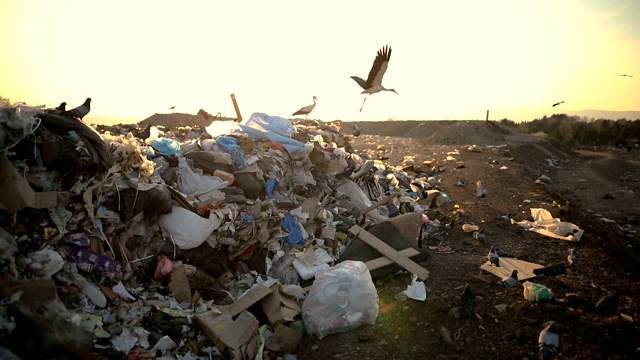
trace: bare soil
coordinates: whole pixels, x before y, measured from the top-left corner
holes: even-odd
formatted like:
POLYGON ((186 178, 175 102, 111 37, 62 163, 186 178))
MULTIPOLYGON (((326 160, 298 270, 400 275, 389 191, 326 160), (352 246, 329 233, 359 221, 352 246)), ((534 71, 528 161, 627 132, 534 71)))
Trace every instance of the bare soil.
POLYGON ((443 167, 438 188, 454 201, 439 208, 429 209, 429 215, 438 210, 454 221, 452 228, 442 233, 444 241, 454 252, 445 254, 433 251, 422 265, 431 272, 427 280, 428 298, 423 302, 396 298, 412 281, 407 272, 374 280, 379 296, 380 312, 375 324, 323 337, 305 336, 297 352, 299 359, 537 359, 538 334, 546 321, 557 321, 560 340, 558 359, 640 359, 639 249, 640 211, 640 165, 636 154, 625 154, 625 159, 610 152, 577 152, 546 139, 516 132, 499 124, 482 121, 392 121, 360 123, 362 134, 352 139, 352 146, 360 156, 383 160, 386 165, 417 174, 431 166, 443 167), (531 303, 523 297, 523 288, 503 288, 497 284, 498 278, 479 269, 491 245, 520 259, 545 265, 565 262, 570 246, 580 251, 580 262, 560 276, 541 276, 531 281, 546 285, 554 294, 554 300, 531 303), (508 215, 516 221, 531 219, 530 208, 544 208, 563 221, 571 222, 586 231, 579 242, 568 242, 525 231, 500 217, 508 215), (460 315, 462 288, 468 282, 477 296, 479 320, 460 315), (601 297, 615 291, 620 293, 619 307, 609 315, 596 312, 592 308, 601 297), (483 228, 486 235, 484 244, 461 230, 463 223, 473 223, 483 228), (487 190, 486 198, 479 198, 474 195, 477 180, 482 180, 487 190), (448 344, 441 338, 441 326, 449 330, 454 345, 448 344), (500 312, 495 305, 506 304, 506 310, 500 312))

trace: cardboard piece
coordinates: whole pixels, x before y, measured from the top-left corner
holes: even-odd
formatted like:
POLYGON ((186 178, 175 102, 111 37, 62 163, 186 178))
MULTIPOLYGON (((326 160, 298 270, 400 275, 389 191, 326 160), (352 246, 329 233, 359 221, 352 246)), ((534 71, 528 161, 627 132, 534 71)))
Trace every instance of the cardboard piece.
POLYGON ((533 272, 534 269, 545 267, 542 265, 528 262, 514 258, 500 257, 500 267, 493 266, 487 261, 480 266, 481 269, 496 276, 500 279, 511 275, 514 269, 518 269, 518 280, 521 282, 527 279, 538 277, 533 272))
POLYGON ((223 310, 228 312, 230 316, 234 317, 254 304, 261 300, 273 291, 260 283, 249 290, 240 298, 230 305, 221 307, 223 310))
POLYGON ((22 209, 28 207, 39 209, 57 207, 57 192, 36 192, 22 176, 18 172, 13 166, 5 154, 0 154, 0 209, 5 209, 9 214, 13 214, 22 209))
POLYGON ((24 305, 26 305, 41 301, 48 301, 58 299, 56 288, 55 281, 51 279, 46 280, 44 279, 35 280, 14 285, 7 288, 7 292, 12 295, 21 290, 25 291, 20 297, 19 302, 24 305))
POLYGON ((235 351, 255 337, 258 333, 259 322, 252 314, 247 311, 242 311, 235 320, 227 312, 220 315, 215 315, 211 311, 195 314, 195 320, 205 333, 222 352, 228 347, 235 351))
POLYGON ((269 339, 266 344, 267 348, 273 351, 286 354, 295 354, 298 346, 301 340, 302 340, 303 334, 297 331, 282 324, 279 324, 274 333, 269 339))
POLYGON ((176 300, 180 303, 191 303, 192 299, 191 289, 189 283, 188 275, 184 266, 178 266, 170 273, 168 287, 171 292, 176 300))
POLYGON ((359 238, 388 258, 408 271, 417 276, 420 280, 424 280, 428 278, 429 274, 428 270, 427 270, 400 253, 384 242, 357 225, 353 225, 349 230, 350 233, 359 238))
POLYGON ((261 300, 261 305, 262 309, 269 321, 272 327, 275 327, 284 321, 291 322, 301 312, 301 308, 295 299, 289 296, 282 291, 282 286, 280 283, 276 283, 269 288, 273 291, 261 300))

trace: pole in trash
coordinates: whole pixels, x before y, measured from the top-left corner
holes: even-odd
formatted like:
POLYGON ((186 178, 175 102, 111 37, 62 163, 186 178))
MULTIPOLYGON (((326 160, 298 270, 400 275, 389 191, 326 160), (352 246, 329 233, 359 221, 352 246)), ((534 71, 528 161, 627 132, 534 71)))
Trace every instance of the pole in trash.
POLYGON ((232 100, 237 117, 236 122, 238 122, 238 123, 242 121, 242 118, 238 105, 234 94, 232 94, 230 95, 232 100))
POLYGON ((489 111, 490 110, 487 110, 486 115, 486 125, 488 125, 489 111))

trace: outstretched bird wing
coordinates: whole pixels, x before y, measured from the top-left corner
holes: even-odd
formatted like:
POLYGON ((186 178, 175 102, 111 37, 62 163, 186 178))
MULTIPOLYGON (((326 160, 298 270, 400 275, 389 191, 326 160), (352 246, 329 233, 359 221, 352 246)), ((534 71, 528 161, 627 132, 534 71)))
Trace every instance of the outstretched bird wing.
POLYGON ((381 85, 382 80, 384 75, 387 69, 391 54, 391 48, 387 45, 378 51, 378 52, 368 76, 367 81, 365 81, 359 77, 355 76, 350 77, 355 81, 365 90, 369 89, 375 84, 381 85))
POLYGON ((387 69, 391 54, 391 48, 387 45, 378 51, 378 52, 368 76, 367 81, 367 88, 369 88, 375 84, 381 85, 383 77, 387 69))

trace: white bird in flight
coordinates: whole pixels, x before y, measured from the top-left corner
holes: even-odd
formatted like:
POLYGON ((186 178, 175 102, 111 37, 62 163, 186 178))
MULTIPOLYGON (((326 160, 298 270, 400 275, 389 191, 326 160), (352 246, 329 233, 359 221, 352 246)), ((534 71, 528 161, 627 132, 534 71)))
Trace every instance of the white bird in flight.
POLYGON ((355 81, 364 89, 360 94, 368 94, 364 99, 360 111, 361 111, 368 96, 383 91, 391 91, 397 94, 397 92, 393 89, 388 89, 382 86, 382 79, 387 69, 391 54, 391 48, 387 45, 379 50, 373 64, 366 81, 356 76, 350 76, 355 81))

